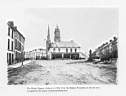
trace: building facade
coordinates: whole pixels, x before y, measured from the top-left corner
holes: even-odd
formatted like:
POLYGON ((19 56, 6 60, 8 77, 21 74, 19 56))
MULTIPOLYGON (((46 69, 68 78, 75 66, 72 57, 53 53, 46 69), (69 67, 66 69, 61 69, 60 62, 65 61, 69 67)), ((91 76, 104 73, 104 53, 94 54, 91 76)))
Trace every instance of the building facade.
POLYGON ((39 49, 35 49, 31 51, 27 52, 25 52, 25 60, 39 60, 46 59, 46 49, 42 49, 40 47, 39 49))
POLYGON ((60 41, 62 42, 58 42, 52 43, 50 49, 48 53, 50 57, 50 59, 79 59, 80 47, 81 46, 79 46, 73 41, 60 41))
POLYGON ((16 26, 14 26, 14 22, 12 21, 8 21, 7 26, 8 24, 8 42, 7 57, 7 61, 8 65, 9 65, 20 62, 23 58, 24 56, 24 52, 23 54, 24 48, 25 38, 18 30, 16 26))
POLYGON ((68 41, 61 41, 60 30, 58 26, 56 26, 54 33, 54 42, 51 42, 50 37, 50 31, 48 26, 48 32, 46 44, 46 48, 47 58, 50 59, 79 59, 80 51, 80 46, 73 41, 74 40, 68 41))
POLYGON ((105 43, 100 46, 93 52, 92 57, 94 58, 98 58, 103 61, 105 60, 109 60, 118 58, 118 47, 117 49, 118 45, 118 42, 117 37, 114 37, 112 41, 111 39, 110 41, 105 43))

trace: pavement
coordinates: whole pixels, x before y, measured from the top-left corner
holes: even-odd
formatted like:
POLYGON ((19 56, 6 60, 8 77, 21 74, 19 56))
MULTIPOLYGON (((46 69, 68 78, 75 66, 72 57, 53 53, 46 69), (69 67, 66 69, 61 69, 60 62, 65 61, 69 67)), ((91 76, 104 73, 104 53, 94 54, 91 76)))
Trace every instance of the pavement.
POLYGON ((15 84, 32 85, 75 85, 92 84, 116 84, 116 78, 117 68, 112 68, 108 66, 108 67, 99 68, 98 66, 93 66, 93 63, 91 64, 84 62, 79 63, 79 60, 43 60, 35 60, 37 61, 33 61, 28 64, 27 64, 22 68, 15 68, 15 70, 10 70, 9 72, 9 76, 8 80, 9 84, 15 84), (69 62, 73 62, 74 63, 71 63, 69 62))
MULTIPOLYGON (((8 66, 9 70, 11 68, 17 68, 22 66, 22 62, 18 62, 20 63, 13 64, 8 66)), ((32 60, 27 60, 23 62, 23 65, 29 64, 32 60)))

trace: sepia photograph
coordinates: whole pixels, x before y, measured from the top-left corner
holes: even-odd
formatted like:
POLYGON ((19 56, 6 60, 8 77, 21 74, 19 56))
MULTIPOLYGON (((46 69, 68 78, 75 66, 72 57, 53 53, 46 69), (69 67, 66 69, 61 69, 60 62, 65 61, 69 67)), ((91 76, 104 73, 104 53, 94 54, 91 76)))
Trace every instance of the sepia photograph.
POLYGON ((7 40, 6 44, 7 48, 6 58, 7 68, 7 75, 8 81, 7 85, 117 85, 118 83, 118 24, 118 8, 105 8, 81 7, 79 8, 26 8, 22 11, 23 15, 21 19, 8 19, 6 23, 7 36, 7 40), (19 23, 21 21, 24 23, 19 23))

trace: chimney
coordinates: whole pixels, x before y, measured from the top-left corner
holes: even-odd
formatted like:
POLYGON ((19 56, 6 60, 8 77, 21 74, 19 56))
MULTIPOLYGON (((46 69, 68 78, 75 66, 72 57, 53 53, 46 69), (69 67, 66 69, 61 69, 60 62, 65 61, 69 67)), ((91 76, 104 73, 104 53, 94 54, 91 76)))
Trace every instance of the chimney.
POLYGON ((17 26, 15 26, 14 27, 17 31, 17 26))
POLYGON ((14 26, 14 22, 12 21, 8 21, 8 23, 7 24, 12 27, 14 26))

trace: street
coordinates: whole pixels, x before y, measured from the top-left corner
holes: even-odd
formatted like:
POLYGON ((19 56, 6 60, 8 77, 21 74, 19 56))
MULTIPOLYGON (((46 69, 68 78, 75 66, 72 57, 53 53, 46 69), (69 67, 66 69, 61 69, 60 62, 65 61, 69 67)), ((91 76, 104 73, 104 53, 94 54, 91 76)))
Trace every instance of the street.
POLYGON ((27 64, 23 67, 14 68, 12 69, 8 69, 8 76, 9 82, 7 83, 11 85, 15 84, 34 85, 75 85, 92 84, 116 84, 116 70, 117 70, 115 66, 113 68, 110 64, 110 66, 104 66, 100 64, 97 64, 97 65, 87 62, 85 62, 81 60, 35 60, 27 64))

